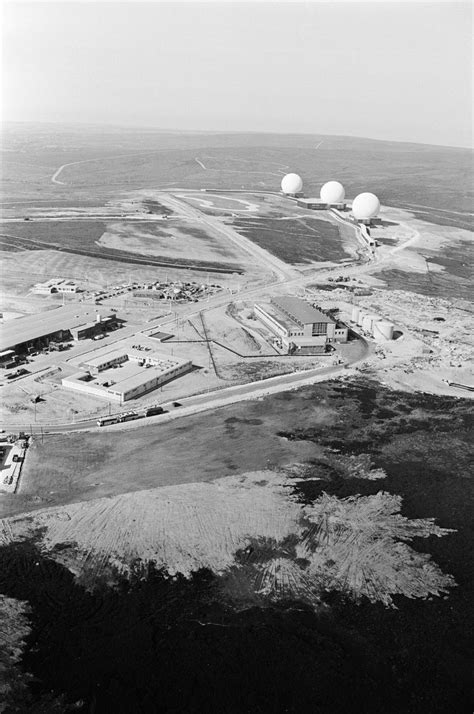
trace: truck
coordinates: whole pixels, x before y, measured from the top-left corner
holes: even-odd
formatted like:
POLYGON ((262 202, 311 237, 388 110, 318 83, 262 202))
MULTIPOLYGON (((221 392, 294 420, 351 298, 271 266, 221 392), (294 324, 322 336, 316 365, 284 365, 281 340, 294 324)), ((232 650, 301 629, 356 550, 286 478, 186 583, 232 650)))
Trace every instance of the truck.
POLYGON ((151 406, 145 410, 145 415, 143 416, 147 417, 151 416, 165 413, 165 410, 160 406, 151 406))

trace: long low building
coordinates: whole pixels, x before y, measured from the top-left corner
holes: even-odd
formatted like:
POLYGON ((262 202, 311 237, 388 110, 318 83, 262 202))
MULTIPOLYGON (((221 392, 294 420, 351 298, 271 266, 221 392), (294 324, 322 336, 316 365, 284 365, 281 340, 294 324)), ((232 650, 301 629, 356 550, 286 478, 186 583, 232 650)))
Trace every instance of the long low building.
POLYGON ((83 363, 82 370, 62 379, 62 386, 74 390, 110 401, 122 403, 131 399, 137 398, 188 372, 193 369, 192 361, 179 358, 162 353, 153 352, 149 354, 126 348, 121 350, 113 350, 83 363))
POLYGON ((281 340, 282 344, 289 352, 314 353, 320 353, 326 351, 328 345, 335 342, 347 342, 348 336, 348 330, 347 326, 339 322, 322 310, 299 298, 289 296, 273 297, 270 303, 259 303, 254 306, 255 315, 281 340))
POLYGON ((63 279, 51 279, 43 283, 38 283, 33 286, 32 291, 38 294, 46 294, 46 295, 58 293, 72 294, 78 292, 78 286, 74 281, 63 279))
POLYGON ((311 210, 326 210, 330 208, 336 208, 340 210, 344 210, 347 204, 343 201, 334 203, 328 203, 324 201, 319 198, 298 198, 297 202, 297 206, 311 210))
POLYGON ((45 346, 53 339, 68 339, 79 340, 94 336, 113 328, 123 321, 115 314, 98 310, 94 305, 75 305, 60 307, 42 313, 29 315, 9 321, 0 326, 0 352, 11 349, 17 352, 26 352, 29 347, 45 346))

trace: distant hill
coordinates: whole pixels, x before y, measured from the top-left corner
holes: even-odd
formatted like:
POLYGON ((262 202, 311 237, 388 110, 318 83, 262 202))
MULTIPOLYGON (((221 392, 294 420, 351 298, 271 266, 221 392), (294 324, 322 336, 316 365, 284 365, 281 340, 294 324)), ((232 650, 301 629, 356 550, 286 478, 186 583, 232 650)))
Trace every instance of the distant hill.
POLYGON ((391 142, 358 137, 294 134, 176 132, 141 128, 78 125, 7 123, 3 126, 2 179, 4 200, 39 199, 63 200, 93 196, 111 197, 119 192, 143 188, 237 188, 278 190, 281 178, 287 171, 295 171, 303 177, 305 194, 317 194, 322 183, 337 178, 344 184, 349 198, 364 190, 374 191, 384 204, 410 209, 431 222, 466 228, 472 228, 473 194, 473 173, 472 150, 412 143, 391 142), (68 164, 61 173, 62 185, 52 183, 51 176, 63 164, 68 164))

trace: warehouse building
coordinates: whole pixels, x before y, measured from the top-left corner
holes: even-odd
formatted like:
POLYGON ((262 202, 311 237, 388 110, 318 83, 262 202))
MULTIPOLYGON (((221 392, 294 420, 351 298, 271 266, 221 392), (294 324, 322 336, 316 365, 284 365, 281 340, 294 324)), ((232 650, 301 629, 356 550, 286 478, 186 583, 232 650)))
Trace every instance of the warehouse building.
POLYGON ((24 353, 30 349, 46 347, 50 341, 65 340, 79 340, 96 336, 120 326, 124 322, 114 312, 108 313, 97 310, 94 306, 75 305, 56 308, 52 310, 11 320, 0 326, 0 351, 13 350, 17 353, 24 353))
POLYGON ((337 342, 347 342, 348 336, 348 330, 347 326, 339 322, 322 310, 302 299, 290 296, 273 297, 270 303, 255 304, 254 309, 255 315, 281 340, 282 346, 290 352, 309 353, 323 353, 328 350, 329 344, 337 342))
POLYGON ((63 387, 111 401, 120 403, 137 398, 188 372, 193 369, 192 361, 174 357, 165 354, 154 352, 147 354, 127 348, 123 348, 104 353, 83 363, 80 371, 62 380, 63 387))

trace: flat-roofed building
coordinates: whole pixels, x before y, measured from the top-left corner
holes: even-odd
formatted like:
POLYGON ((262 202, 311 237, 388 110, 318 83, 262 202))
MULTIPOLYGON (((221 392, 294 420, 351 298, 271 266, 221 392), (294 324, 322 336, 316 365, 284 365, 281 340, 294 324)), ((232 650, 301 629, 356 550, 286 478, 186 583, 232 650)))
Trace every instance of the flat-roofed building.
POLYGON ((282 346, 290 351, 299 350, 308 351, 312 349, 317 352, 325 350, 327 345, 334 342, 346 342, 348 338, 348 328, 319 308, 302 299, 291 296, 273 297, 270 303, 255 304, 254 309, 255 315, 275 334, 282 340, 282 346))
POLYGON ((107 313, 100 311, 95 307, 75 304, 11 320, 0 326, 0 351, 11 349, 17 352, 26 352, 29 347, 46 346, 52 339, 70 339, 79 340, 105 332, 124 322, 114 313, 107 313))
POLYGON ((16 355, 14 350, 10 349, 0 352, 0 367, 3 368, 16 364, 15 359, 16 355))
POLYGON ((298 207, 306 208, 312 210, 327 210, 330 205, 324 202, 319 198, 298 198, 297 203, 298 207))
POLYGON ((334 203, 330 203, 326 202, 319 198, 298 198, 297 203, 298 206, 311 210, 327 210, 330 208, 335 208, 339 210, 343 210, 347 207, 345 201, 338 202, 334 203))
POLYGON ((71 389, 110 401, 121 403, 138 397, 192 370, 193 366, 192 361, 154 352, 147 354, 125 348, 121 350, 115 350, 102 354, 83 363, 82 370, 62 380, 63 387, 71 389))

